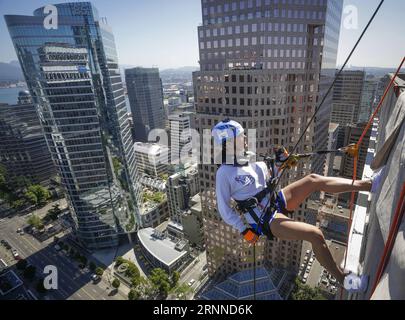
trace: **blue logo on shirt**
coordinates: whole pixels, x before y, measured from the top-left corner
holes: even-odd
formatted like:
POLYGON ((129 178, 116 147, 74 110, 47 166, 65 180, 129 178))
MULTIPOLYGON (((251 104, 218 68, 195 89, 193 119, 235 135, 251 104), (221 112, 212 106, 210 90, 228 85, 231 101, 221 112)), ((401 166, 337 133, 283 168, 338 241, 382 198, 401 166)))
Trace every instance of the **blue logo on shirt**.
POLYGON ((235 177, 235 181, 244 185, 245 186, 251 185, 255 183, 255 178, 250 175, 239 175, 235 177))

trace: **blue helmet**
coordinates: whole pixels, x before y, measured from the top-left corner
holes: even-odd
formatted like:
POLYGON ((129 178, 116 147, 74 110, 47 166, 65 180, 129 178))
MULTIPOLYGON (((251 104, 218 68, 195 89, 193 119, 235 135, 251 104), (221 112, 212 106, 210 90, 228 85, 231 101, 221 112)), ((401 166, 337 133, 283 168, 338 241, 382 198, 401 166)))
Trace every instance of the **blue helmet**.
POLYGON ((229 140, 233 139, 240 135, 244 133, 244 129, 243 128, 238 122, 231 120, 227 119, 218 123, 212 130, 212 135, 214 138, 214 142, 219 145, 222 145, 224 141, 225 142, 229 140))

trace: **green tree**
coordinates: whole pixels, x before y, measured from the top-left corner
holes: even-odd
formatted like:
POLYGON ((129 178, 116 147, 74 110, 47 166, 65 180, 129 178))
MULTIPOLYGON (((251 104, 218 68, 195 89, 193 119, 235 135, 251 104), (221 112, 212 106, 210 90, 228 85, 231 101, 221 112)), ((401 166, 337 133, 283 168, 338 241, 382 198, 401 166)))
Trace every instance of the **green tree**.
POLYGON ((188 299, 188 295, 192 292, 192 290, 187 284, 183 283, 184 284, 177 285, 172 291, 176 296, 179 299, 183 300, 187 300, 188 299))
POLYGON ((27 267, 24 271, 24 277, 31 280, 35 277, 36 271, 36 267, 31 265, 27 267))
POLYGON ((22 208, 26 205, 26 201, 23 199, 19 199, 15 200, 11 202, 11 206, 12 208, 17 210, 22 208))
POLYGON ((131 300, 139 300, 141 297, 141 295, 139 291, 137 290, 131 289, 128 294, 128 299, 131 300))
POLYGON ((48 219, 53 221, 57 220, 58 216, 62 211, 59 206, 59 204, 54 204, 52 208, 48 210, 46 217, 48 219))
POLYGON ((176 271, 174 271, 171 276, 171 287, 173 288, 177 285, 178 281, 180 278, 180 273, 176 271))
POLYGON ((25 270, 28 264, 27 260, 23 259, 21 260, 19 260, 16 265, 16 268, 19 270, 25 270))
POLYGON ((163 269, 159 268, 154 268, 156 269, 153 269, 149 278, 152 283, 156 288, 162 296, 167 297, 168 294, 170 290, 170 280, 168 275, 163 269))
POLYGON ((98 276, 102 276, 104 272, 104 269, 100 267, 97 267, 95 271, 95 272, 98 276))
POLYGON ((117 289, 119 288, 121 283, 119 282, 121 281, 115 278, 112 282, 112 286, 116 289, 117 289))
POLYGON ((45 188, 40 185, 32 185, 28 187, 28 189, 25 194, 26 197, 33 205, 37 206, 41 206, 45 204, 49 200, 51 196, 49 191, 45 188))
POLYGON ((27 223, 33 227, 34 227, 39 230, 43 229, 44 227, 44 225, 42 219, 38 216, 33 214, 27 219, 27 223))
POLYGON ((157 292, 157 289, 149 279, 142 277, 139 278, 139 283, 135 289, 134 289, 138 294, 139 295, 139 299, 144 299, 148 300, 152 299, 156 296, 157 292))
POLYGON ((125 262, 125 260, 122 256, 118 256, 115 261, 115 266, 118 267, 123 263, 125 262))
POLYGON ((322 294, 319 288, 315 288, 315 289, 312 288, 307 285, 302 284, 300 280, 297 277, 295 281, 295 286, 291 294, 291 299, 294 300, 326 300, 326 299, 322 294))

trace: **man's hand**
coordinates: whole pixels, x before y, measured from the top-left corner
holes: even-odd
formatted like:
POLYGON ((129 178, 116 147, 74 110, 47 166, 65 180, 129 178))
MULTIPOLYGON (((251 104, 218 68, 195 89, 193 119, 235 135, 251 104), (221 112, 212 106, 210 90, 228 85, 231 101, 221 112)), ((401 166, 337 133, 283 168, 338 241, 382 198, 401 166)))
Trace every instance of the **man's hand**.
POLYGON ((255 244, 259 239, 260 236, 255 232, 255 230, 251 228, 247 228, 242 234, 245 240, 251 244, 255 244))

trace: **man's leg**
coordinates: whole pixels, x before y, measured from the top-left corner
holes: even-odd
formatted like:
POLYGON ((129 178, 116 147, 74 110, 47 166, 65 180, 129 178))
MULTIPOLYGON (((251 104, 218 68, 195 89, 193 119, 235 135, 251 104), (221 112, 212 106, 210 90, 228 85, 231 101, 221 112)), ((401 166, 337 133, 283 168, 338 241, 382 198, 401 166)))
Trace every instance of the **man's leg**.
POLYGON ((287 186, 282 190, 285 198, 288 211, 294 211, 300 206, 311 193, 318 191, 323 191, 329 193, 336 194, 357 191, 371 191, 372 181, 355 181, 353 184, 352 180, 334 177, 326 177, 314 174, 311 174, 287 186))
POLYGON ((324 268, 338 280, 341 285, 344 281, 344 274, 337 265, 332 256, 326 243, 323 235, 320 229, 308 224, 299 222, 292 220, 285 216, 277 213, 275 218, 270 225, 271 230, 274 236, 282 240, 304 240, 310 242, 317 259, 324 268))

